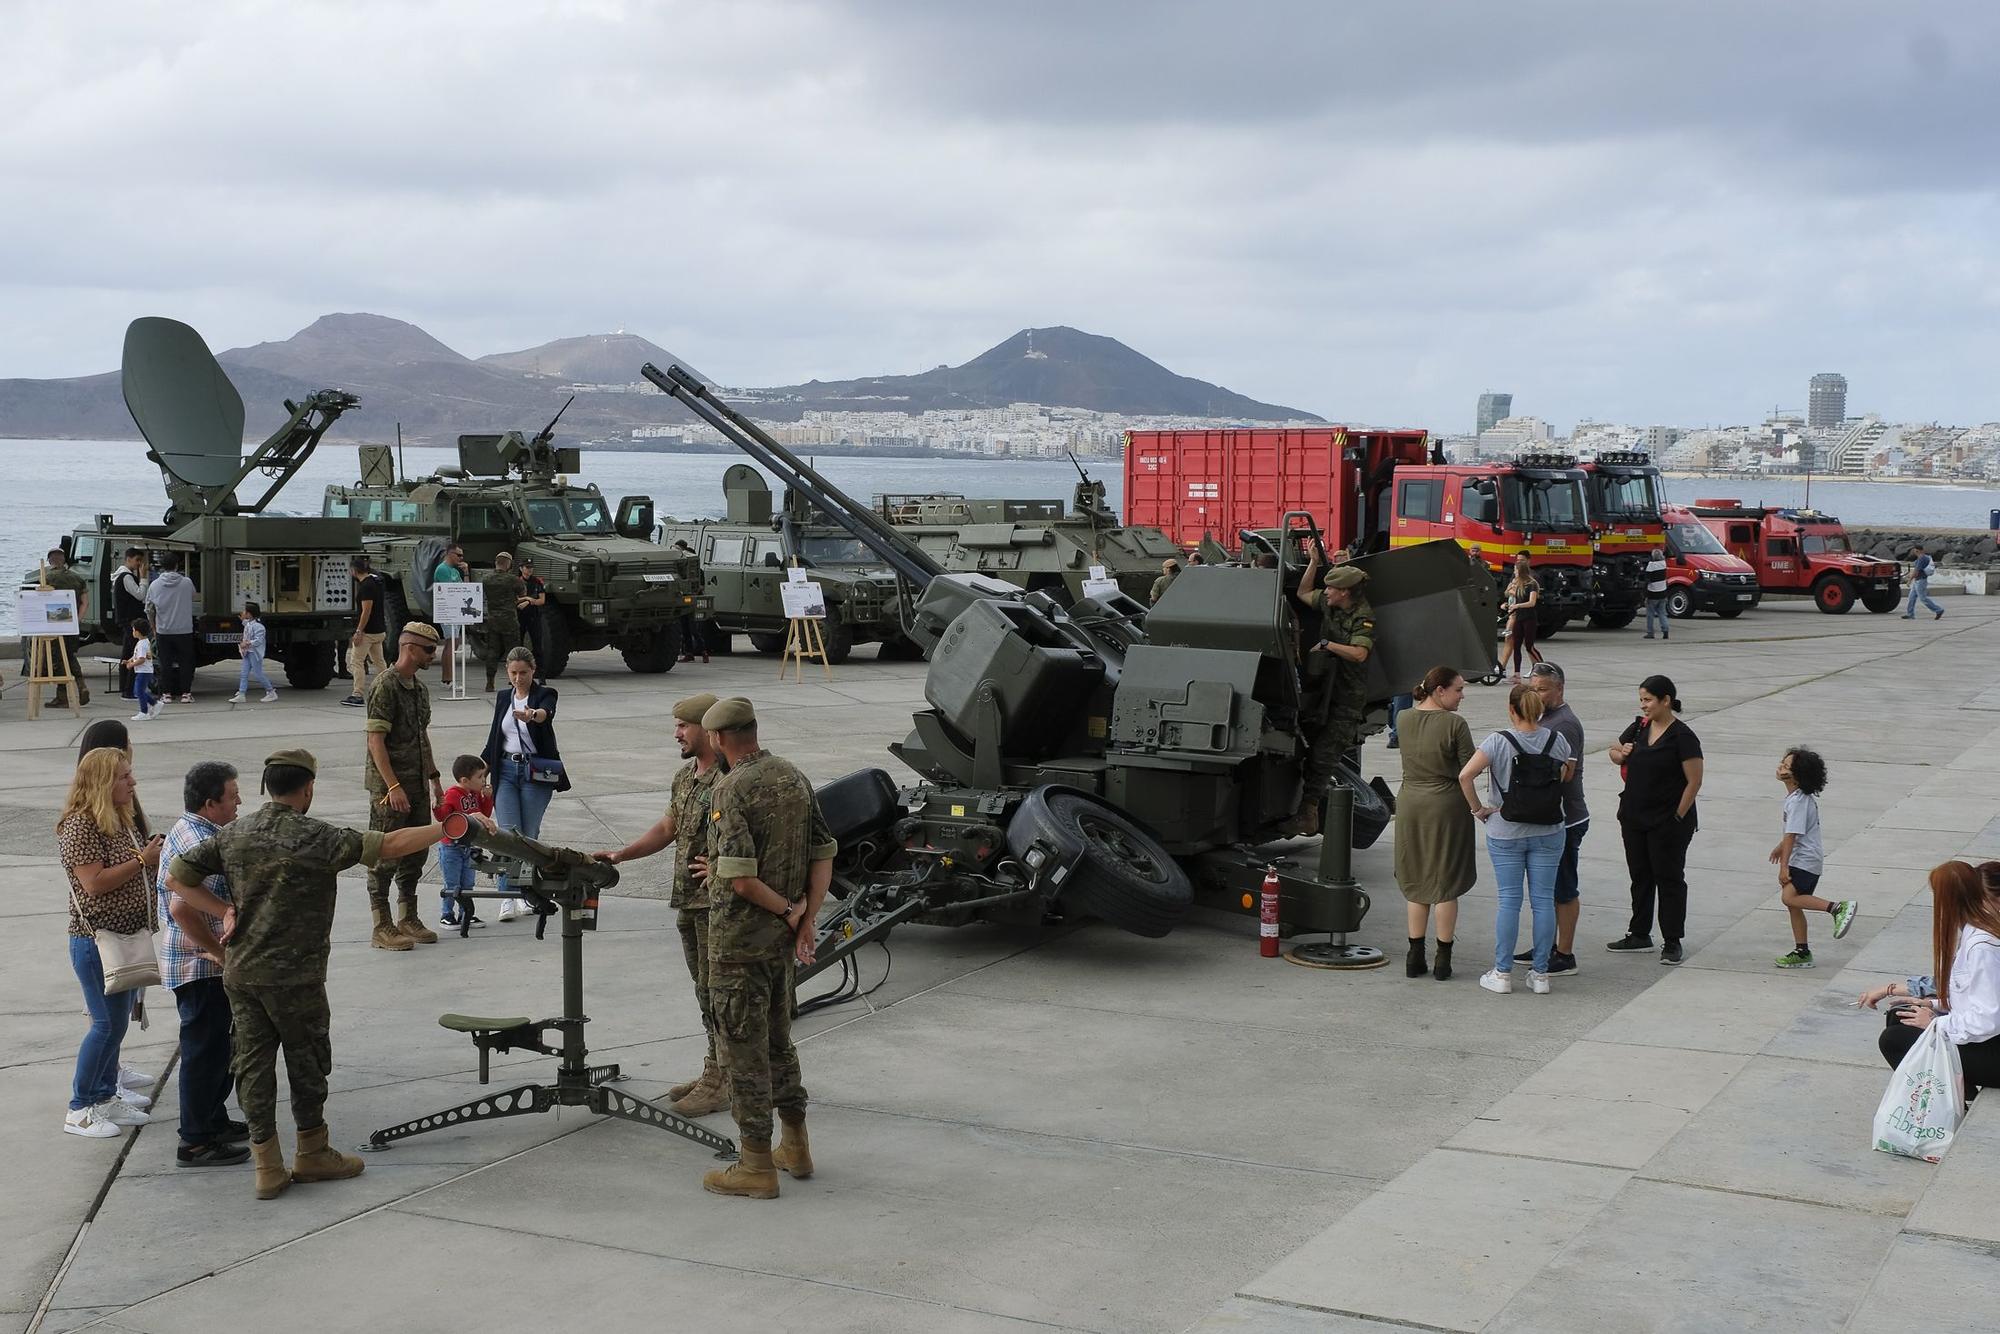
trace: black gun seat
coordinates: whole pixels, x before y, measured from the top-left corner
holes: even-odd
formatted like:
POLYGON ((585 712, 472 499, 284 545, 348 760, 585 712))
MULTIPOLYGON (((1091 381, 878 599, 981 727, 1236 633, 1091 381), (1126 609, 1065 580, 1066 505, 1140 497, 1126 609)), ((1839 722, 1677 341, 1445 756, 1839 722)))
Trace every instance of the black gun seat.
POLYGON ((878 767, 851 773, 821 786, 816 793, 817 800, 835 840, 843 845, 863 835, 888 827, 902 812, 895 783, 886 772, 878 767))
POLYGON ((475 1033, 525 1027, 533 1021, 526 1017, 485 1017, 456 1014, 445 1014, 438 1019, 440 1026, 452 1031, 475 1033))

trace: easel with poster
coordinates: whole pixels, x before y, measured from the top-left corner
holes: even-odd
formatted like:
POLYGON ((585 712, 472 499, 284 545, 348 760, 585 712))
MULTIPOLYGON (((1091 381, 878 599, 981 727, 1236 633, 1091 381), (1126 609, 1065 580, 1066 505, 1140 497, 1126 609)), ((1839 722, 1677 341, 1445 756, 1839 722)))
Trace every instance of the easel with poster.
POLYGON ((22 638, 29 645, 28 670, 25 682, 28 689, 26 717, 36 721, 41 715, 44 686, 60 687, 71 716, 81 718, 80 685, 72 670, 72 657, 64 642, 66 638, 80 635, 76 594, 71 589, 54 590, 48 586, 46 564, 40 566, 37 589, 19 591, 17 598, 17 624, 22 638))
POLYGON ((448 638, 454 671, 445 699, 462 700, 468 698, 465 684, 467 677, 467 627, 481 625, 484 619, 484 588, 482 584, 468 581, 435 582, 432 587, 432 620, 448 638))
POLYGON ((808 571, 795 564, 787 570, 787 582, 780 586, 781 599, 788 622, 788 630, 778 678, 782 681, 795 663, 797 668, 797 683, 803 684, 806 661, 816 659, 821 663, 828 680, 832 680, 831 665, 827 655, 821 626, 826 614, 823 585, 807 579, 808 571))

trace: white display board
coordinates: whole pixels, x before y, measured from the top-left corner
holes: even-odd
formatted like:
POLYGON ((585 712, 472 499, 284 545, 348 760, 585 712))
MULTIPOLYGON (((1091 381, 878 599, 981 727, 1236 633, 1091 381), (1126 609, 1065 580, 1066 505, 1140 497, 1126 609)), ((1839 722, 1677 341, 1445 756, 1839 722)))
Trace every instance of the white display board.
POLYGON ((468 626, 482 624, 484 617, 484 588, 481 583, 469 582, 436 582, 432 588, 432 621, 440 627, 468 626))
POLYGON ((816 582, 801 580, 789 580, 779 588, 786 618, 820 620, 825 618, 826 614, 822 585, 816 582))
POLYGON ((1100 565, 1089 566, 1088 576, 1081 585, 1083 596, 1091 598, 1099 598, 1120 592, 1117 581, 1106 576, 1106 567, 1100 565))
POLYGON ((57 590, 23 590, 18 593, 17 610, 18 633, 24 637, 42 635, 79 635, 76 594, 70 589, 57 590))

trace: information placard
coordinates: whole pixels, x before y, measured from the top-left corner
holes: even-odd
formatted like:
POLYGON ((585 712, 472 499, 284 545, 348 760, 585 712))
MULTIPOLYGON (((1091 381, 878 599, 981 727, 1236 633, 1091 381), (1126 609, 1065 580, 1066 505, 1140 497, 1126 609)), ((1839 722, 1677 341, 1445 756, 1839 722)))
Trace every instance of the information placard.
POLYGON ((18 593, 17 610, 18 633, 23 637, 42 635, 76 635, 80 633, 75 592, 70 589, 54 590, 23 590, 18 593))
POLYGON ((1088 575, 1081 585, 1083 596, 1090 598, 1100 598, 1120 591, 1117 581, 1107 577, 1106 568, 1102 565, 1090 565, 1088 575))
POLYGON ((482 584, 471 582, 442 582, 432 585, 433 622, 441 627, 479 625, 484 620, 484 588, 482 584))
POLYGON ((786 618, 822 620, 826 615, 822 584, 810 581, 789 581, 779 588, 786 618))

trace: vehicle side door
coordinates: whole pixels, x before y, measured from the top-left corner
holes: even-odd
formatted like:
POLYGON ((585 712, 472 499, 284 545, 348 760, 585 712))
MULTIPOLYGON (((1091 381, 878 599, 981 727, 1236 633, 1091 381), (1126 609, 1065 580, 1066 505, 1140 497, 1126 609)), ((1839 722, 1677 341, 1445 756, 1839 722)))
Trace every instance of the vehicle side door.
POLYGON ((512 550, 516 531, 513 517, 504 500, 490 497, 453 498, 451 512, 452 537, 463 547, 468 564, 472 566, 476 575, 491 569, 495 556, 502 550, 512 550))
POLYGON ((1440 475, 1408 476, 1399 473, 1395 478, 1393 512, 1390 522, 1390 546, 1402 546, 1453 534, 1445 531, 1443 521, 1445 491, 1450 479, 1440 475))
POLYGON ((745 573, 743 564, 749 543, 744 533, 706 530, 694 542, 703 569, 705 587, 715 609, 715 620, 725 629, 745 629, 745 573))
POLYGON ((762 621, 781 621, 785 620, 780 587, 787 579, 782 540, 776 532, 757 534, 748 538, 744 560, 745 572, 745 606, 748 613, 762 621))
POLYGON ((1774 534, 1766 535, 1764 542, 1765 565, 1771 571, 1771 583, 1787 586, 1803 586, 1806 581, 1803 560, 1798 539, 1794 534, 1774 534))

